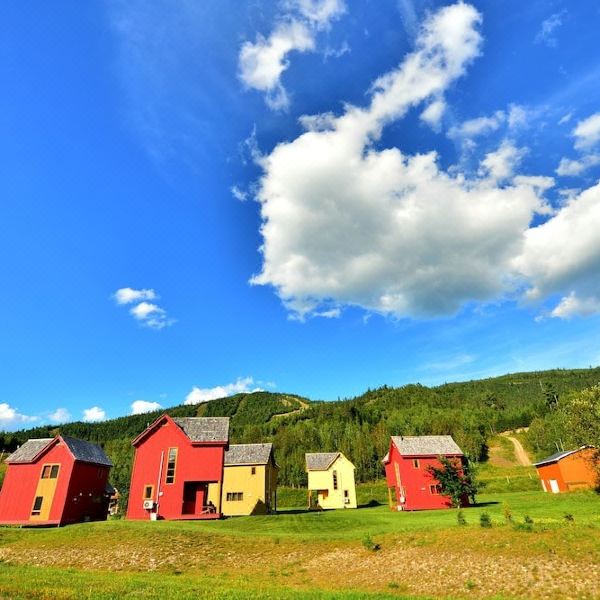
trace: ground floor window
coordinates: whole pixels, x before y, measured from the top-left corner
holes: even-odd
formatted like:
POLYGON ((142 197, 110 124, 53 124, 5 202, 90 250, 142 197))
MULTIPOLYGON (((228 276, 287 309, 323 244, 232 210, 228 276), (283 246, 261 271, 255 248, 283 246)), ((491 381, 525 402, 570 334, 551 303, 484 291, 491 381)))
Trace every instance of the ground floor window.
POLYGON ((226 500, 229 501, 243 501, 243 492, 227 492, 226 496, 226 500))
POLYGON ((32 513, 30 513, 34 516, 40 515, 43 502, 43 497, 36 497, 33 504, 32 513))
POLYGON ((430 492, 433 495, 440 495, 442 492, 442 488, 440 484, 433 484, 429 486, 430 492))
POLYGON ((153 497, 154 486, 152 485, 145 485, 144 488, 143 499, 146 500, 151 500, 153 497))

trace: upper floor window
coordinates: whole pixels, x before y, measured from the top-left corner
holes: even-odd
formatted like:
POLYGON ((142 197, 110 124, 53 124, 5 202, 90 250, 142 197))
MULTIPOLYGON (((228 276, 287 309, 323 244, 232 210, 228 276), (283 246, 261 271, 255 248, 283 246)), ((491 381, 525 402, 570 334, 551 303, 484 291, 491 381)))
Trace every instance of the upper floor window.
POLYGON ((59 465, 44 465, 42 470, 41 479, 56 479, 58 475, 59 469, 59 465))
POLYGON ((256 473, 256 467, 252 466, 254 467, 251 467, 251 475, 255 475, 256 473))
POLYGON ((336 490, 338 489, 338 476, 337 471, 334 470, 333 473, 333 489, 336 490))
POLYGON ((413 468, 418 469, 420 468, 420 463, 419 459, 413 459, 412 464, 413 464, 413 468))
POLYGON ((169 448, 168 454, 168 458, 165 483, 170 484, 174 483, 175 479, 175 475, 177 459, 178 449, 176 448, 169 448))

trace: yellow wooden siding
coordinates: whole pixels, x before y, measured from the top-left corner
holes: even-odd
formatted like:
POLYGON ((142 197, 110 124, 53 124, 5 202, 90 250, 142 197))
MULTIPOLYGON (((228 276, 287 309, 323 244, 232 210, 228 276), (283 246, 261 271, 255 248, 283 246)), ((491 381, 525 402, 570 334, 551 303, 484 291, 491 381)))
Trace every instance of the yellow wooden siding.
POLYGON ((354 465, 341 453, 327 471, 308 471, 308 489, 312 491, 317 491, 318 503, 321 508, 326 509, 357 508, 354 474, 354 465), (337 490, 334 490, 333 479, 333 472, 337 471, 337 479, 338 483, 337 490), (348 502, 345 501, 344 491, 348 491, 348 502))
MULTIPOLYGON (((54 478, 40 478, 38 483, 32 504, 32 512, 36 497, 43 497, 42 505, 39 514, 36 515, 30 514, 30 521, 45 521, 49 520, 51 507, 56 490, 58 479, 61 475, 59 466, 58 476, 54 478)), ((42 470, 47 465, 43 465, 42 470)))
POLYGON ((222 514, 229 516, 234 516, 258 514, 266 514, 269 506, 274 509, 277 480, 277 469, 270 465, 229 465, 224 467, 222 498, 222 514), (227 494, 243 493, 243 500, 227 500, 227 494), (251 474, 254 467, 255 475, 251 474))

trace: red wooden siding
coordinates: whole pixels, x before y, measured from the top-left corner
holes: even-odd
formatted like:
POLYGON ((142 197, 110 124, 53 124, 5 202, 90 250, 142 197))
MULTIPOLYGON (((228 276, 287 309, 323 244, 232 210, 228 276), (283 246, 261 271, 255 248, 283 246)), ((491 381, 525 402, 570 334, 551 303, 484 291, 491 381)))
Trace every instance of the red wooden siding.
POLYGON ((152 511, 144 508, 144 489, 148 486, 153 486, 152 499, 157 505, 156 512, 159 519, 205 518, 213 518, 220 515, 220 506, 217 506, 217 514, 201 514, 206 500, 209 483, 222 483, 223 476, 224 454, 227 442, 203 443, 193 443, 177 424, 172 421, 170 417, 166 416, 147 434, 134 442, 136 446, 128 504, 127 519, 148 520, 152 511), (166 483, 169 448, 177 448, 177 459, 173 483, 166 483))

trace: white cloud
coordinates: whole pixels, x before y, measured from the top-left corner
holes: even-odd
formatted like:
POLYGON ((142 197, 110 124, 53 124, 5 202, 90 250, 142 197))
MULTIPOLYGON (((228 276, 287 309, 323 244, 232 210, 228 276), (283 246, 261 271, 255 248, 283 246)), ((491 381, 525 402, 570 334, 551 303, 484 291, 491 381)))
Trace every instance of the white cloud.
POLYGON ((347 11, 343 0, 292 0, 289 2, 290 8, 295 8, 305 18, 319 28, 325 28, 329 27, 331 21, 337 18, 347 11))
POLYGON ((308 27, 302 23, 297 21, 281 24, 266 38, 259 35, 255 43, 247 42, 241 48, 239 57, 240 77, 247 86, 266 93, 266 101, 271 109, 280 110, 288 107, 289 101, 287 93, 280 80, 282 73, 290 66, 286 58, 291 51, 303 52, 314 48, 315 40, 308 27))
POLYGON ((575 292, 571 292, 568 296, 563 297, 558 305, 550 313, 552 317, 568 320, 574 317, 585 317, 600 313, 600 299, 592 297, 590 298, 578 298, 575 292))
POLYGON ((573 131, 573 135, 575 138, 575 149, 586 150, 600 142, 600 111, 579 122, 573 131))
MULTIPOLYGON (((496 151, 486 154, 485 158, 481 161, 480 174, 486 176, 495 181, 504 181, 512 177, 516 168, 528 150, 524 148, 518 148, 510 141, 504 140, 496 151)), ((521 183, 525 183, 522 179, 521 183)))
POLYGON ((95 406, 88 409, 84 409, 83 414, 83 422, 94 422, 101 421, 106 419, 106 414, 104 410, 97 406, 95 406))
MULTIPOLYGON (((342 116, 304 119, 303 123, 319 124, 289 143, 281 143, 260 162, 264 171, 258 195, 261 204, 264 269, 252 282, 274 286, 287 308, 300 317, 330 310, 334 304, 353 304, 384 313, 417 316, 452 313, 465 301, 492 297, 504 289, 509 262, 521 246, 522 236, 535 212, 544 208, 536 187, 525 181, 497 189, 487 176, 474 182, 450 176, 438 167, 435 153, 405 157, 396 147, 378 151, 371 146, 385 124, 402 116, 411 106, 437 96, 464 72, 466 66, 479 52, 480 37, 476 28, 481 17, 473 7, 461 3, 438 11, 425 25, 414 52, 406 57, 399 67, 376 81, 368 109, 348 106, 342 116)), ((504 166, 516 163, 519 151, 505 147, 504 166)), ((488 170, 499 176, 500 167, 489 158, 488 170)))
POLYGON ((453 126, 448 132, 448 137, 457 139, 464 138, 472 139, 472 138, 488 134, 497 130, 502 126, 506 119, 506 114, 502 111, 497 111, 492 115, 479 117, 465 121, 459 125, 453 126))
POLYGON ((143 414, 149 412, 160 410, 163 407, 158 402, 154 402, 142 400, 135 400, 131 405, 131 414, 136 415, 143 414))
POLYGON ((0 403, 0 429, 11 429, 16 427, 16 426, 37 421, 39 418, 35 416, 29 416, 18 412, 18 410, 14 408, 7 403, 0 403))
POLYGON ((235 382, 210 388, 201 388, 194 386, 185 399, 184 405, 193 405, 212 400, 222 398, 239 393, 251 393, 263 390, 259 387, 255 387, 253 377, 247 377, 245 378, 238 378, 235 382))
POLYGON ((572 113, 566 113, 558 122, 558 124, 561 125, 568 123, 571 119, 572 117, 572 113))
POLYGON ((567 294, 556 309, 556 316, 581 313, 594 305, 594 299, 600 301, 600 237, 598 233, 600 221, 600 183, 566 199, 565 205, 550 219, 544 223, 525 232, 525 243, 521 253, 514 259, 514 268, 531 284, 526 297, 532 300, 540 300, 552 294, 567 294))
POLYGON ((114 297, 118 305, 119 304, 127 304, 147 300, 153 300, 159 298, 154 289, 142 289, 138 290, 127 287, 119 289, 115 292, 114 297))
POLYGON ((563 11, 553 14, 542 22, 541 27, 534 40, 534 42, 539 44, 542 43, 554 48, 557 44, 557 40, 555 35, 556 31, 562 24, 562 20, 567 11, 563 11))
POLYGON ((290 104, 288 94, 281 81, 282 75, 289 66, 288 55, 292 52, 305 52, 314 50, 316 46, 316 34, 318 30, 327 28, 332 20, 340 16, 345 10, 345 3, 341 0, 289 0, 287 4, 288 12, 276 26, 268 37, 258 34, 255 43, 247 41, 241 47, 238 60, 240 78, 247 87, 264 92, 267 105, 274 110, 286 110, 290 104))
POLYGON ((583 156, 580 160, 569 159, 565 157, 562 158, 555 172, 560 176, 577 176, 593 166, 600 164, 600 154, 591 154, 583 156))
POLYGON ((71 413, 67 409, 63 408, 58 408, 49 415, 49 419, 55 423, 65 423, 71 420, 71 413))
POLYGON ((440 131, 441 120, 446 109, 446 105, 445 101, 441 99, 437 99, 430 103, 423 111, 420 116, 421 119, 436 131, 440 131))
POLYGON ((118 305, 135 304, 128 311, 142 326, 159 330, 169 326, 175 323, 175 319, 169 318, 166 311, 155 303, 147 301, 159 298, 158 294, 152 289, 145 289, 137 290, 130 288, 121 288, 113 295, 118 305))
POLYGON ((238 186, 234 185, 235 186, 232 186, 230 190, 235 199, 239 200, 240 201, 246 201, 248 198, 248 194, 240 188, 238 186))

